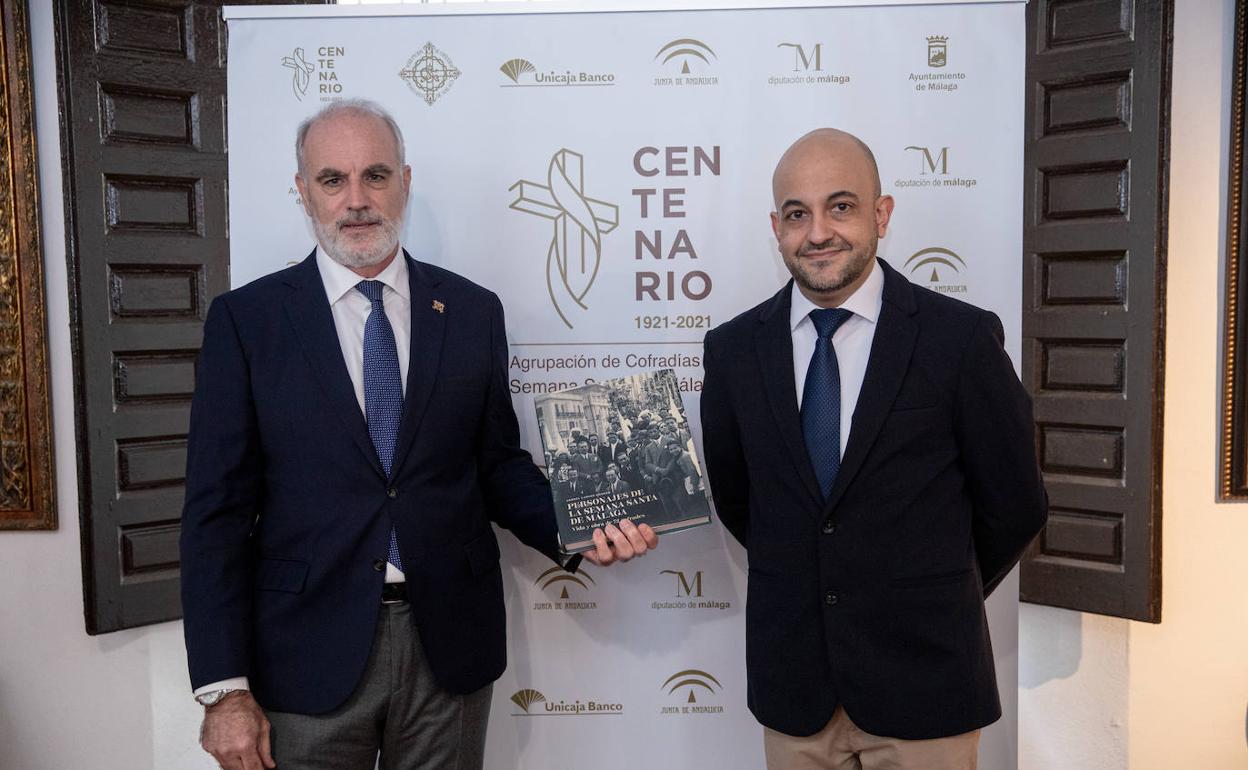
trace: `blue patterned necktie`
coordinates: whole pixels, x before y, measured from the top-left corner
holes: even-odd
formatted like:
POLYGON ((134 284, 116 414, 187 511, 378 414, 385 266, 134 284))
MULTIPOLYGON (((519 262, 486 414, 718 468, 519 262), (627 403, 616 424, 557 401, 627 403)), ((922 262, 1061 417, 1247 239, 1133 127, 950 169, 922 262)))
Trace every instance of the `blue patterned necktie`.
MULTIPOLYGON (((402 408, 402 383, 394 333, 384 310, 383 299, 384 283, 374 280, 366 280, 358 283, 355 288, 371 302, 371 310, 364 327, 363 353, 363 372, 366 420, 369 433, 385 474, 390 477, 402 408)), ((397 569, 402 570, 396 535, 392 528, 390 535, 388 559, 397 569)))
POLYGON ((801 412, 803 431, 812 466, 825 499, 830 493, 840 467, 841 401, 839 366, 832 338, 839 326, 852 315, 851 311, 840 308, 814 310, 809 314, 819 336, 808 368, 804 385, 801 412))

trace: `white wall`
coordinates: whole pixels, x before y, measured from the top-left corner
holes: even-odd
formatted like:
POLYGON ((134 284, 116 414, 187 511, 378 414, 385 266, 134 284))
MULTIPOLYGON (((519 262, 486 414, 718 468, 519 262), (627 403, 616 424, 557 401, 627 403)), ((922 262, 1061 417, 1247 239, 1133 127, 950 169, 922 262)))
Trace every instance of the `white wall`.
POLYGON ((1023 604, 1020 621, 1020 770, 1223 769, 1248 767, 1246 721, 1248 701, 1248 561, 1242 554, 1248 542, 1248 504, 1216 504, 1220 412, 1222 271, 1224 253, 1234 0, 1181 0, 1175 7, 1172 103, 1163 476, 1163 621, 1157 626, 1023 604))
POLYGON ((1233 10, 1232 0, 1182 0, 1175 15, 1172 139, 1163 496, 1163 624, 1132 624, 1128 657, 1131 673, 1129 752, 1132 768, 1248 768, 1246 721, 1248 710, 1248 566, 1248 504, 1215 504, 1221 412, 1221 315, 1228 170, 1233 10))
POLYGON ((1127 719, 1129 694, 1128 657, 1128 621, 1022 603, 1020 608, 1019 685, 1019 770, 1125 770, 1127 766, 1127 719))

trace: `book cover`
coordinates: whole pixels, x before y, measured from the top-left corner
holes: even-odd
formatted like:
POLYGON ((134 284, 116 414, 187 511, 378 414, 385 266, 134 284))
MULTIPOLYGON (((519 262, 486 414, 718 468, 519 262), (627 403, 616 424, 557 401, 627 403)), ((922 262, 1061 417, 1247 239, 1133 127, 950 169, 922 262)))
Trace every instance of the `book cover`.
POLYGON ((710 511, 702 466, 695 449, 674 370, 666 369, 641 373, 537 396, 534 404, 564 550, 571 553, 592 549, 592 531, 626 518, 635 524, 647 523, 658 533, 671 532, 710 523, 710 511))

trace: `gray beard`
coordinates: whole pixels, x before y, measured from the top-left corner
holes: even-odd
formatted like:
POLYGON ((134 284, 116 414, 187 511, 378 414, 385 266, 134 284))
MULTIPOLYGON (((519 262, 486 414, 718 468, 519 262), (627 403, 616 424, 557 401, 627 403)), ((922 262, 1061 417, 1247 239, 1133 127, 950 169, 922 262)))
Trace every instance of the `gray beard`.
POLYGON ((332 260, 349 268, 365 268, 372 267, 384 261, 398 249, 400 224, 387 219, 381 219, 382 234, 380 238, 375 240, 375 244, 364 244, 360 246, 350 246, 341 234, 336 223, 326 226, 313 218, 314 232, 323 250, 332 260))

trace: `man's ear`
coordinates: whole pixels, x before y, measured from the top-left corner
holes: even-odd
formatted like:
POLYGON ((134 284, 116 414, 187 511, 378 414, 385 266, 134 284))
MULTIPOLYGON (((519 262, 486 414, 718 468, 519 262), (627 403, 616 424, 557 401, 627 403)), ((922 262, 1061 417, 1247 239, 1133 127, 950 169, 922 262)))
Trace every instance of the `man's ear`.
POLYGON ((307 187, 300 173, 295 174, 295 183, 304 211, 310 215, 308 208, 308 204, 307 187))
POLYGON ((895 202, 894 198, 890 195, 883 195, 877 199, 875 206, 875 218, 877 226, 877 238, 884 238, 894 208, 895 202))

